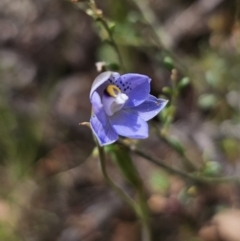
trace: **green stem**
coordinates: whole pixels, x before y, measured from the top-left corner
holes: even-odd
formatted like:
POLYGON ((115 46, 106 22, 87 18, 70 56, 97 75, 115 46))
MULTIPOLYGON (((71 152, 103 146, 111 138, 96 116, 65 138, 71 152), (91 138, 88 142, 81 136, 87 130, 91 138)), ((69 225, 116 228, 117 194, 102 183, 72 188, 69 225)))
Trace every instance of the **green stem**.
POLYGON ((123 192, 121 188, 116 185, 111 179, 108 174, 106 169, 105 156, 104 148, 102 147, 97 143, 98 150, 99 152, 99 156, 101 167, 102 172, 105 179, 108 184, 123 200, 134 210, 136 210, 136 205, 134 201, 128 195, 123 192))
POLYGON ((181 59, 180 59, 173 53, 171 49, 172 47, 172 40, 163 27, 161 27, 158 20, 156 16, 149 6, 149 3, 145 0, 132 0, 139 9, 145 20, 149 25, 152 30, 152 32, 159 47, 162 48, 163 52, 173 58, 177 64, 179 69, 181 69, 181 71, 185 73, 189 71, 188 70, 187 67, 183 64, 181 59))
POLYGON ((122 70, 124 70, 125 69, 123 61, 118 47, 114 39, 112 32, 109 27, 107 22, 106 21, 102 16, 100 19, 99 17, 99 21, 100 21, 107 32, 109 36, 110 41, 112 46, 115 50, 116 53, 118 57, 118 60, 122 70))
POLYGON ((240 179, 238 176, 222 177, 203 177, 192 174, 189 174, 185 172, 171 167, 166 164, 161 160, 155 157, 154 157, 147 153, 139 149, 135 146, 130 146, 123 142, 124 141, 119 141, 120 143, 133 152, 138 155, 146 159, 162 168, 168 172, 168 173, 177 175, 190 181, 196 184, 211 184, 227 182, 234 182, 239 184, 240 183, 240 179))
POLYGON ((153 124, 153 126, 155 129, 157 135, 160 140, 164 141, 165 145, 166 144, 176 152, 181 158, 183 162, 183 163, 187 170, 192 171, 197 171, 197 169, 195 165, 190 161, 186 155, 184 150, 182 151, 178 149, 172 144, 167 135, 162 134, 159 130, 156 124, 153 124))
POLYGON ((125 70, 124 64, 118 47, 112 33, 111 29, 110 29, 108 24, 106 20, 99 11, 94 0, 89 0, 89 4, 90 8, 91 8, 96 16, 96 19, 101 23, 103 27, 106 31, 108 34, 108 35, 111 45, 114 49, 117 55, 118 59, 120 65, 122 70, 125 70))
POLYGON ((142 224, 142 241, 151 241, 151 228, 149 214, 148 208, 146 202, 143 185, 142 181, 140 181, 138 186, 136 187, 139 200, 139 204, 138 204, 126 194, 122 191, 122 189, 115 184, 111 179, 108 174, 106 169, 105 156, 104 148, 102 147, 97 143, 97 147, 98 147, 100 161, 101 167, 102 172, 105 179, 108 184, 135 212, 140 219, 142 224))
POLYGON ((240 8, 240 1, 238 0, 236 0, 236 5, 235 18, 235 22, 237 23, 239 18, 240 8))
POLYGON ((152 239, 151 224, 150 220, 149 211, 146 201, 146 198, 144 190, 143 184, 141 183, 138 188, 138 195, 139 201, 140 215, 139 215, 141 219, 142 223, 142 241, 151 241, 152 239))

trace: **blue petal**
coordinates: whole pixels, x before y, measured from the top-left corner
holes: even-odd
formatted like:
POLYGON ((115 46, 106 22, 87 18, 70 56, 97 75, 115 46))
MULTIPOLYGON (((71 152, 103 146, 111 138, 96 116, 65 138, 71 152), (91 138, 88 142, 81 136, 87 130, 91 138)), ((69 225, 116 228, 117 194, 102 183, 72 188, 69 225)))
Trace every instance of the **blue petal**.
POLYGON ((104 110, 104 108, 99 94, 95 91, 91 96, 90 100, 92 104, 93 112, 98 118, 100 122, 104 123, 108 121, 106 114, 104 110))
POLYGON ((95 91, 102 85, 106 82, 107 82, 110 77, 111 77, 112 73, 111 71, 108 71, 104 72, 98 75, 93 82, 91 88, 90 95, 90 99, 91 97, 94 92, 95 91))
POLYGON ((107 86, 108 85, 112 83, 117 79, 118 79, 120 75, 116 72, 107 71, 98 75, 93 82, 91 88, 90 95, 90 99, 95 91, 102 95, 102 94, 104 90, 107 86))
POLYGON ((114 142, 118 139, 118 135, 107 120, 106 124, 105 122, 104 124, 99 121, 97 117, 98 116, 93 115, 90 120, 90 124, 93 132, 98 141, 101 146, 108 145, 114 142))
POLYGON ((131 108, 131 111, 137 112, 140 117, 144 120, 147 121, 151 119, 159 113, 166 105, 168 101, 163 99, 158 99, 155 97, 151 95, 150 94, 146 101, 143 102, 143 103, 138 106, 131 108))
POLYGON ((130 107, 137 106, 144 102, 147 98, 149 94, 150 90, 150 83, 151 79, 147 76, 138 74, 125 74, 118 78, 114 83, 114 84, 120 88, 122 92, 129 96, 129 100, 126 102, 125 107, 130 107))
POLYGON ((114 129, 119 135, 131 138, 139 139, 143 139, 148 137, 148 124, 135 113, 130 112, 125 110, 121 110, 109 118, 110 122, 112 125, 114 129))
POLYGON ((120 77, 120 74, 116 72, 112 72, 112 74, 110 78, 109 77, 109 82, 110 84, 114 84, 116 80, 120 77))

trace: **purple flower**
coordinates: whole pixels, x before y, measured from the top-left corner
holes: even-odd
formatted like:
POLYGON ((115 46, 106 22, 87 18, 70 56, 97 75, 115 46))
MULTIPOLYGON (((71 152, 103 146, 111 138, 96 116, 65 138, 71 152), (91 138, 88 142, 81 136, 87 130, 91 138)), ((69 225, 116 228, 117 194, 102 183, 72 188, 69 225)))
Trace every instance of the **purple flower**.
POLYGON ((148 125, 146 121, 150 120, 160 112, 164 108, 168 101, 163 99, 158 99, 150 94, 150 78, 144 75, 131 73, 120 76, 118 73, 108 71, 97 76, 92 85, 90 93, 90 99, 93 109, 93 114, 90 120, 91 127, 100 145, 102 146, 110 144, 114 142, 121 136, 138 139, 143 139, 148 137, 148 125))

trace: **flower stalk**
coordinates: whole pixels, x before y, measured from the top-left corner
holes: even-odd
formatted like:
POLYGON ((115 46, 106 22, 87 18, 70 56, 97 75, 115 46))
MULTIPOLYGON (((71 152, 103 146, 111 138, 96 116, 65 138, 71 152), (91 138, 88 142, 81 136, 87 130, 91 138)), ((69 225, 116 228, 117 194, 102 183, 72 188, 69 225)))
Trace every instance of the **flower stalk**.
POLYGON ((109 38, 109 42, 115 51, 117 55, 119 63, 119 66, 120 64, 122 70, 125 70, 124 64, 119 49, 113 36, 113 33, 107 21, 104 17, 101 10, 98 9, 96 5, 95 0, 88 0, 89 6, 93 12, 95 16, 96 20, 100 22, 107 33, 109 38))
POLYGON ((105 156, 104 147, 100 146, 98 142, 99 141, 96 141, 99 154, 100 163, 102 172, 103 175, 105 180, 110 187, 116 192, 118 196, 122 198, 131 208, 135 210, 136 209, 135 206, 136 206, 135 201, 128 196, 119 186, 112 181, 107 172, 106 165, 106 160, 105 156))
MULTIPOLYGON (((105 155, 104 148, 100 146, 98 142, 96 141, 99 153, 99 157, 101 166, 101 168, 104 178, 107 183, 117 194, 120 198, 128 204, 140 219, 141 220, 142 228, 142 241, 151 241, 151 228, 149 212, 148 207, 146 201, 146 196, 145 196, 143 183, 139 175, 137 177, 138 181, 133 183, 135 183, 135 188, 137 193, 137 197, 138 201, 137 202, 135 201, 130 197, 118 186, 112 181, 107 172, 105 159, 105 155)), ((134 173, 136 173, 135 171, 134 169, 134 173)))
POLYGON ((151 225, 150 219, 148 206, 146 202, 146 198, 142 181, 137 189, 139 202, 140 213, 139 217, 140 216, 142 223, 142 240, 144 241, 148 241, 152 240, 152 236, 151 225))

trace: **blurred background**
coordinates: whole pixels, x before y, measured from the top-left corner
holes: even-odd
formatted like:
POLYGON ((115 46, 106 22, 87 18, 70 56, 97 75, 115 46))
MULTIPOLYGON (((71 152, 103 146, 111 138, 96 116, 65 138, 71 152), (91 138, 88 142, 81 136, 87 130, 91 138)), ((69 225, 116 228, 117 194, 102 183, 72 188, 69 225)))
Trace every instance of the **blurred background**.
MULTIPOLYGON (((87 127, 79 126, 79 122, 89 121, 91 110, 89 95, 91 83, 98 74, 95 63, 104 61, 108 66, 117 69, 118 57, 109 43, 107 33, 91 15, 85 2, 71 2, 60 0, 0 0, 0 184, 0 241, 98 241, 102 240, 121 241, 140 241, 140 224, 134 214, 105 183, 102 177, 91 131, 87 127)), ((240 25, 239 18, 240 4, 239 0, 142 0, 102 1, 98 0, 96 4, 103 14, 110 27, 114 28, 113 35, 121 53, 126 72, 134 72, 148 75, 152 80, 152 95, 172 99, 162 87, 171 87, 171 63, 174 62, 180 78, 186 76, 190 78, 190 84, 181 89, 175 102, 176 113, 169 129, 170 135, 178 140, 184 148, 184 156, 163 140, 159 139, 152 127, 149 138, 136 144, 153 155, 161 159, 169 166, 188 172, 182 160, 187 157, 197 168, 197 175, 207 177, 226 176, 239 176, 240 170, 240 55, 240 25)), ((134 161, 143 179, 147 190, 154 240, 175 241, 240 241, 240 191, 238 182, 225 181, 207 185, 195 185, 192 181, 167 172, 139 156, 133 155, 134 161)), ((131 195, 131 188, 124 180, 113 162, 109 158, 108 163, 109 174, 131 195)), ((160 116, 151 121, 161 129, 162 123, 160 116)))

